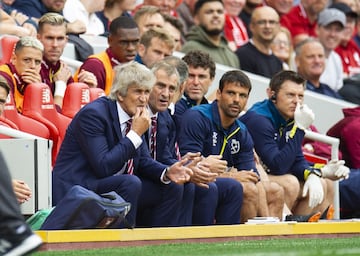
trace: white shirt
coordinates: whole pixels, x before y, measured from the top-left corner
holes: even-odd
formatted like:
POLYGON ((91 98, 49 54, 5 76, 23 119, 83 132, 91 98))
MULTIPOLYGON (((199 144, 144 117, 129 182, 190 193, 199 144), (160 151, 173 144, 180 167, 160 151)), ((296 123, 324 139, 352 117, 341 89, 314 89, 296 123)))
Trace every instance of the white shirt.
POLYGON ((335 91, 337 92, 343 85, 343 69, 342 62, 340 57, 335 51, 331 51, 328 58, 326 59, 325 68, 325 69, 320 78, 320 82, 326 84, 335 91))
POLYGON ((137 133, 132 130, 131 130, 126 134, 125 135, 126 126, 127 126, 126 122, 130 119, 131 119, 128 114, 124 111, 119 103, 120 102, 115 103, 117 104, 118 115, 120 122, 120 126, 123 137, 124 136, 128 137, 136 149, 140 146, 142 142, 142 138, 137 133))
POLYGON ((99 19, 95 13, 90 13, 86 10, 84 6, 80 0, 69 0, 65 2, 65 3, 63 11, 63 15, 69 22, 73 22, 77 20, 79 20, 83 22, 86 26, 86 30, 85 34, 92 35, 100 35, 104 33, 105 31, 104 26, 100 19, 99 19))

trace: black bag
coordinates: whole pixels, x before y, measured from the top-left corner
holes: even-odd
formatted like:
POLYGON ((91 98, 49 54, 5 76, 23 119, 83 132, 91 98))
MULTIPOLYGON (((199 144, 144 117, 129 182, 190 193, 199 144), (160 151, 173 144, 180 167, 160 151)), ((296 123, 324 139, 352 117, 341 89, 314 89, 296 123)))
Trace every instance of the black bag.
POLYGON ((127 224, 125 217, 130 210, 131 204, 123 199, 123 198, 113 191, 108 193, 99 195, 94 192, 79 185, 74 185, 68 192, 63 199, 61 199, 57 205, 44 222, 40 229, 43 230, 79 229, 108 228, 119 228, 121 223, 124 222, 126 226, 127 224))

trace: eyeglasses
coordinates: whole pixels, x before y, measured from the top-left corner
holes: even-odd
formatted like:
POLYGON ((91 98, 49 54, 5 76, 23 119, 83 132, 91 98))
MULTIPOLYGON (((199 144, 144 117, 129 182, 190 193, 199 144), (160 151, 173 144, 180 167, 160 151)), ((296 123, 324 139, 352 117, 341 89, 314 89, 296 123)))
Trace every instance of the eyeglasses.
POLYGON ((259 20, 255 22, 255 24, 261 26, 266 26, 264 25, 268 24, 272 26, 278 25, 279 23, 279 21, 275 20, 259 20))

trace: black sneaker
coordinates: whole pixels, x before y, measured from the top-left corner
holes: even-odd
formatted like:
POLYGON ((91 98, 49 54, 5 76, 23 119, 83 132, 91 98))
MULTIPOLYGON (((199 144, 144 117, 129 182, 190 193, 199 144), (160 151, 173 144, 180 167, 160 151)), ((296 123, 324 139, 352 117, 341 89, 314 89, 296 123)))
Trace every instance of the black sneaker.
POLYGON ((285 219, 285 221, 289 221, 306 222, 318 222, 319 218, 320 220, 321 212, 317 212, 307 215, 287 215, 285 219))
POLYGON ((12 234, 7 234, 4 238, 0 238, 0 256, 18 256, 25 255, 34 251, 40 247, 42 243, 42 239, 37 235, 32 232, 26 225, 22 225, 12 234))

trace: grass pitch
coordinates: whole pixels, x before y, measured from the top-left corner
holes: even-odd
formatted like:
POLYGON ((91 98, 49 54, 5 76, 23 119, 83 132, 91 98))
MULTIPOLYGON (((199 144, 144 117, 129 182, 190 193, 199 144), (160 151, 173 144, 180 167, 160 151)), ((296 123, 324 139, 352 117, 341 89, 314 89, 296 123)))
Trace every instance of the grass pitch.
POLYGON ((125 247, 99 249, 68 251, 50 251, 38 252, 33 255, 38 256, 43 256, 47 255, 54 256, 80 256, 84 255, 129 256, 195 256, 236 256, 240 255, 261 256, 320 256, 347 255, 360 256, 360 236, 347 238, 311 238, 291 239, 287 238, 283 239, 249 240, 242 241, 215 243, 184 243, 168 244, 147 246, 125 247))

